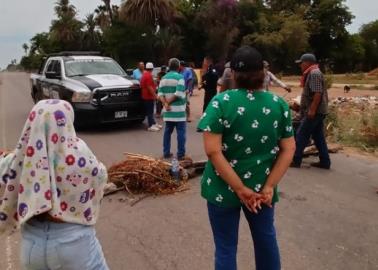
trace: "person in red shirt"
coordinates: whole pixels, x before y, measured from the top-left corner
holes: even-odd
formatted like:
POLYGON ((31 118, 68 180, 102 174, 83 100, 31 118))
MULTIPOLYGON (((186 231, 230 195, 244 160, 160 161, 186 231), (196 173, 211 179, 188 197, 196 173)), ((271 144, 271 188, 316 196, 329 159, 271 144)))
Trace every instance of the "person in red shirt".
POLYGON ((157 87, 153 79, 152 72, 154 67, 152 63, 150 63, 150 62, 146 64, 146 68, 142 75, 140 85, 141 85, 142 93, 142 98, 144 102, 146 116, 148 121, 148 131, 159 131, 162 127, 156 123, 155 119, 154 118, 154 111, 155 101, 157 100, 156 89, 157 87))

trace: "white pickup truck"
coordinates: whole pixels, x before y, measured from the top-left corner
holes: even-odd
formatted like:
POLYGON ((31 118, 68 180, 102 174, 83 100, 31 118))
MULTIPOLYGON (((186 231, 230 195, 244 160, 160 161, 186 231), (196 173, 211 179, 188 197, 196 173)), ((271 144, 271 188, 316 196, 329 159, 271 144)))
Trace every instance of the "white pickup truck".
POLYGON ((128 76, 124 70, 112 59, 108 57, 103 57, 91 52, 63 52, 48 56, 42 64, 38 74, 31 74, 31 96, 35 102, 44 99, 60 99, 65 100, 71 103, 75 112, 75 126, 92 126, 96 124, 116 122, 142 122, 145 116, 139 81, 135 80, 128 76))

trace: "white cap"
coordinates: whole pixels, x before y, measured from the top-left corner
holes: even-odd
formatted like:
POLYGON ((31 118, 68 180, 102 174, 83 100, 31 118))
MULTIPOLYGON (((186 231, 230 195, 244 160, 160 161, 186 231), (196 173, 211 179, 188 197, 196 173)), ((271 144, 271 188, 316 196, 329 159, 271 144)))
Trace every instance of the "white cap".
POLYGON ((153 63, 149 62, 146 64, 146 69, 153 69, 154 67, 153 63))

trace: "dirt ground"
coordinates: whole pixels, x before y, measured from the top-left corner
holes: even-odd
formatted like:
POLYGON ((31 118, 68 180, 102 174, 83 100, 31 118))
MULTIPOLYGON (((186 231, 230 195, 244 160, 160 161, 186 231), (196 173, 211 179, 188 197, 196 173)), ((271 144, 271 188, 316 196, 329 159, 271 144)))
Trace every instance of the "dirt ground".
MULTIPOLYGON (((329 98, 331 99, 339 97, 352 97, 373 96, 377 96, 378 98, 378 91, 376 90, 367 90, 353 89, 348 93, 344 93, 344 90, 341 88, 332 88, 328 90, 329 98)), ((275 92, 281 96, 285 96, 285 99, 294 98, 300 95, 302 90, 300 87, 294 87, 292 88, 292 92, 286 95, 284 94, 288 93, 284 90, 276 87, 273 87, 271 90, 275 92)), ((290 85, 290 82, 287 83, 290 85)))

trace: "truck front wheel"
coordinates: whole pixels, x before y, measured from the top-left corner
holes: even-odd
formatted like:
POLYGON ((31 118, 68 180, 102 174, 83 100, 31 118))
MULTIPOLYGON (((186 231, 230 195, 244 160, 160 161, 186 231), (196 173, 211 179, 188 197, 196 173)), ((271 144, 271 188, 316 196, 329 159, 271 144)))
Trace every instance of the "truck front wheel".
POLYGON ((34 88, 32 92, 32 96, 34 103, 38 103, 39 101, 43 99, 43 96, 40 90, 34 88))

